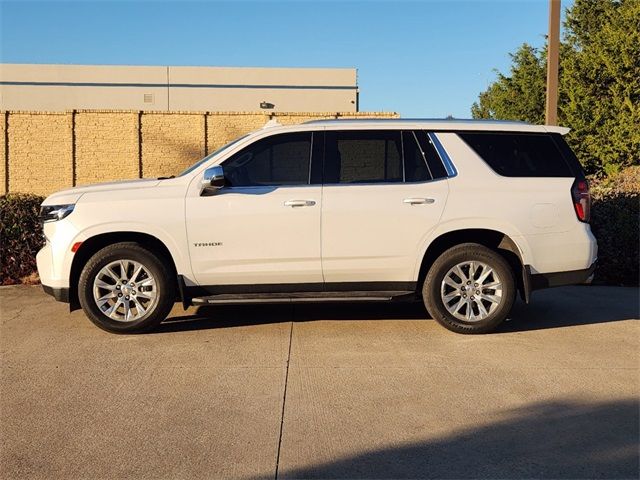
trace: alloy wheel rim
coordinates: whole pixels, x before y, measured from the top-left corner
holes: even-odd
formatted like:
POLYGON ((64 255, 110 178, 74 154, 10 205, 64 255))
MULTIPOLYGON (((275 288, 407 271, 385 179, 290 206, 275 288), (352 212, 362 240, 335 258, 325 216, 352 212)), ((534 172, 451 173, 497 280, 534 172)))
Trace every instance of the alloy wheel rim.
POLYGON ((93 293, 95 304, 102 313, 113 320, 121 322, 130 322, 139 320, 154 308, 158 300, 157 282, 147 267, 140 263, 129 259, 121 259, 105 265, 94 278, 93 287, 93 293))
POLYGON ((485 319, 491 315, 502 302, 503 294, 503 285, 495 269, 485 263, 477 261, 465 261, 455 265, 446 273, 441 284, 441 299, 447 311, 457 319, 466 322, 477 322, 485 319))

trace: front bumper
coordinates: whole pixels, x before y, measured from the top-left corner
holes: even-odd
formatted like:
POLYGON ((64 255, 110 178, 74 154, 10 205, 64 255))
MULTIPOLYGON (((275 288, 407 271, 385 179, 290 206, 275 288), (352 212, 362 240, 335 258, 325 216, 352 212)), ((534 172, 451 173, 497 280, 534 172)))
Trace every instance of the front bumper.
POLYGON ((54 288, 69 288, 69 283, 68 274, 69 268, 65 265, 70 264, 71 254, 68 259, 66 258, 68 248, 64 245, 55 245, 48 240, 36 256, 37 268, 42 284, 54 288))

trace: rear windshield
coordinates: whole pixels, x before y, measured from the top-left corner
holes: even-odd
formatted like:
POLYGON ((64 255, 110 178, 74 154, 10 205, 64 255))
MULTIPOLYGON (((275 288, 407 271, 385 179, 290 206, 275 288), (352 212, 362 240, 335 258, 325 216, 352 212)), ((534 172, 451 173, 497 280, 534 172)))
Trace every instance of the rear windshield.
POLYGON ((561 135, 549 134, 525 133, 463 132, 458 135, 499 175, 510 177, 568 177, 581 176, 581 169, 575 157, 561 135), (573 158, 565 158, 569 155, 573 158))

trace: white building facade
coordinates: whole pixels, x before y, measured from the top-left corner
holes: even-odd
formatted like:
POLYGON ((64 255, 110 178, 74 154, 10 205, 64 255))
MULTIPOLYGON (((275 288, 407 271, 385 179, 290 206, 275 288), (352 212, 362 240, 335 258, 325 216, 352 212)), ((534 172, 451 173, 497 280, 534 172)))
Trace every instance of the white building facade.
POLYGON ((161 111, 262 111, 311 112, 325 111, 344 112, 358 112, 357 72, 355 68, 266 68, 147 66, 0 64, 0 110, 61 111, 77 109, 103 109, 161 111))

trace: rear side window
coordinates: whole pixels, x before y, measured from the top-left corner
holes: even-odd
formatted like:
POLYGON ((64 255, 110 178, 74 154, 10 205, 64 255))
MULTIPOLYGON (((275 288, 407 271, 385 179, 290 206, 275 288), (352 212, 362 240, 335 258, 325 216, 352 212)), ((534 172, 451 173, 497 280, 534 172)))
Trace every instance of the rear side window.
POLYGON ((401 131, 397 130, 383 131, 326 131, 324 183, 385 183, 403 182, 401 131))
POLYGON ((325 135, 324 184, 384 183, 423 182, 446 177, 446 171, 435 148, 426 132, 420 131, 380 130, 371 130, 367 131, 327 131, 325 135))
POLYGON ((558 145, 550 134, 508 133, 466 132, 458 134, 498 175, 510 177, 573 177, 574 175, 558 145))
POLYGON ((437 151, 428 133, 424 131, 416 131, 414 132, 422 150, 430 171, 434 180, 447 177, 447 172, 437 151))
POLYGON ((554 141, 561 151, 563 155, 565 160, 568 164, 576 177, 583 179, 585 178, 585 174, 580 163, 575 154, 571 149, 561 134, 557 133, 550 134, 554 141))
POLYGON ((420 146, 417 142, 414 132, 410 131, 403 131, 402 135, 405 172, 405 182, 422 182, 431 180, 432 177, 420 146))

